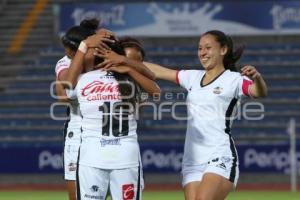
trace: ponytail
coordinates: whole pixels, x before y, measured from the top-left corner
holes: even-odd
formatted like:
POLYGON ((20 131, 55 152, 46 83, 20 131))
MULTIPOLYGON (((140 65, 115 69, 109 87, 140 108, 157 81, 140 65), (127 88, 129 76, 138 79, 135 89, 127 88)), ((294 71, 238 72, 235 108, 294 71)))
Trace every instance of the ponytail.
POLYGON ((231 71, 235 71, 237 72, 238 70, 236 66, 236 62, 239 60, 242 55, 244 50, 244 46, 241 46, 234 50, 234 46, 233 43, 232 38, 221 31, 217 30, 212 30, 203 34, 203 35, 207 35, 208 34, 213 35, 216 39, 216 40, 221 46, 222 47, 227 47, 227 51, 224 57, 223 62, 224 68, 229 70, 231 71))
POLYGON ((234 48, 232 38, 228 36, 226 36, 227 41, 227 45, 228 49, 226 54, 225 54, 223 62, 224 66, 225 69, 229 69, 228 70, 237 72, 238 70, 236 64, 236 63, 240 58, 242 55, 244 50, 244 46, 242 46, 238 47, 234 52, 234 48))

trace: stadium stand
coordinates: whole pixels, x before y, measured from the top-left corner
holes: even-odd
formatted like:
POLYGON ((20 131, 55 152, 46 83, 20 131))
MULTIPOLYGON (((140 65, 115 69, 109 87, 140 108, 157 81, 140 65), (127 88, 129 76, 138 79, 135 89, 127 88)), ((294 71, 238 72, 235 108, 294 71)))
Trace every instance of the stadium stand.
MULTIPOLYGON (((20 67, 15 67, 18 72, 17 76, 13 78, 7 77, 1 79, 2 90, 0 100, 1 104, 1 138, 6 137, 10 138, 15 137, 20 139, 33 137, 35 142, 39 138, 59 138, 63 122, 51 119, 49 106, 56 101, 50 95, 50 85, 54 78, 53 70, 56 62, 63 54, 62 48, 51 48, 50 47, 42 52, 37 62, 24 68, 20 67)), ((286 131, 286 125, 290 117, 294 117, 299 121, 300 115, 296 108, 299 108, 300 101, 298 97, 300 80, 299 65, 299 60, 297 60, 297 46, 289 45, 292 53, 287 57, 287 51, 280 52, 282 45, 275 45, 269 46, 267 45, 262 48, 257 46, 249 47, 246 51, 242 64, 246 63, 250 63, 258 67, 258 70, 264 74, 270 87, 268 98, 263 100, 257 100, 257 102, 262 102, 265 107, 265 116, 263 120, 258 121, 254 121, 242 119, 235 122, 233 132, 236 138, 244 139, 255 138, 284 138, 286 131), (276 61, 272 61, 272 57, 276 58, 276 61)), ((168 114, 163 114, 162 121, 153 120, 153 112, 152 108, 144 108, 141 117, 141 129, 143 132, 140 137, 149 139, 169 139, 171 135, 175 138, 183 140, 185 131, 185 120, 176 121, 168 114)), ((199 65, 193 48, 189 49, 185 47, 164 49, 163 47, 147 48, 149 61, 160 63, 169 66, 184 66, 187 68, 197 68, 199 65)), ((177 99, 172 97, 171 102, 183 102, 185 94, 183 90, 174 85, 161 81, 159 83, 165 93, 162 94, 160 103, 166 102, 166 92, 175 96, 179 92, 183 94, 177 99)), ((184 105, 175 110, 177 114, 184 117, 185 113, 184 105)), ((56 110, 56 115, 63 115, 63 108, 56 110)))

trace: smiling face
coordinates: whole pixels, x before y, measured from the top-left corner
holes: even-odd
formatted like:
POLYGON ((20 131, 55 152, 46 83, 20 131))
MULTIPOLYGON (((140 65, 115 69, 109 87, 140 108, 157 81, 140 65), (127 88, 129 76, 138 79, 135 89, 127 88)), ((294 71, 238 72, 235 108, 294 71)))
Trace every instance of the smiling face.
POLYGON ((220 43, 216 40, 215 36, 210 34, 206 34, 201 37, 199 43, 198 53, 198 57, 201 63, 205 70, 209 70, 212 69, 217 66, 223 66, 223 58, 227 51, 227 46, 221 47, 220 43))

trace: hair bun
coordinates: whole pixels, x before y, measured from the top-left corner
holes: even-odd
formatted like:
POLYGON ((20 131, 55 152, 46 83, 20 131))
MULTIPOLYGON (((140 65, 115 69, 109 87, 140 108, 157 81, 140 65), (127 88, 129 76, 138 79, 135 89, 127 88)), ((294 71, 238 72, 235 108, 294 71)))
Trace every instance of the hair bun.
POLYGON ((95 31, 98 29, 100 21, 98 19, 92 18, 94 19, 85 19, 81 21, 80 26, 81 27, 95 31))

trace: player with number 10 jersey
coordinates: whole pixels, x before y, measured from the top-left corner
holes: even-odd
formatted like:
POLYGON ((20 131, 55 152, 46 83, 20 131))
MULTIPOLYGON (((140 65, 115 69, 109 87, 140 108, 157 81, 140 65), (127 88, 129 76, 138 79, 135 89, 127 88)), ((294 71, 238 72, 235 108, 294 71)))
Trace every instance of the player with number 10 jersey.
POLYGON ((82 143, 80 151, 80 164, 105 169, 116 169, 134 167, 138 165, 139 153, 139 147, 137 141, 137 137, 136 133, 137 125, 134 115, 134 108, 127 103, 121 101, 118 82, 110 72, 96 70, 83 74, 80 78, 75 89, 76 95, 79 102, 82 115, 85 116, 82 121, 82 143))

